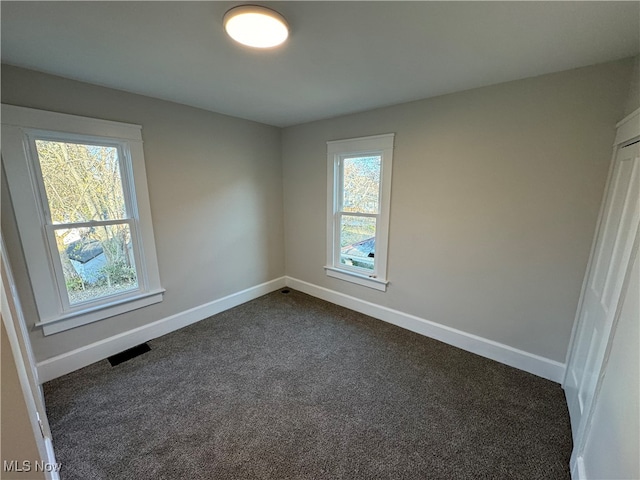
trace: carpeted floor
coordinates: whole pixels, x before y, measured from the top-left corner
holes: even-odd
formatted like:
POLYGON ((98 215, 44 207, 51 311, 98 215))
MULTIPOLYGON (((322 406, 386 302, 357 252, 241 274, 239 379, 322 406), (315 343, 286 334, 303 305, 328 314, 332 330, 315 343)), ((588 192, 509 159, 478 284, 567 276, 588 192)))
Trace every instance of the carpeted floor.
POLYGON ((119 479, 444 479, 567 479, 571 442, 568 415, 561 386, 551 382, 292 290, 289 294, 275 292, 191 326, 149 342, 151 351, 114 367, 105 360, 45 384, 46 404, 62 480, 119 479))

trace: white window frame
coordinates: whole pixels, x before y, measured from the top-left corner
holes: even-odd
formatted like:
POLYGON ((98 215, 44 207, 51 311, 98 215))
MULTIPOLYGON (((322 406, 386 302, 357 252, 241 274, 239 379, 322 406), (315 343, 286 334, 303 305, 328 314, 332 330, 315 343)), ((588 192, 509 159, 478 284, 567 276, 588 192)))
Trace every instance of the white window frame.
POLYGON ((395 133, 386 134, 327 142, 328 180, 327 227, 327 263, 324 268, 328 276, 382 291, 386 291, 388 283, 387 271, 392 165, 395 133), (373 271, 340 263, 340 224, 342 216, 349 214, 342 211, 342 191, 343 159, 367 155, 379 155, 381 159, 379 210, 377 214, 358 213, 354 216, 376 218, 375 253, 373 271))
POLYGON ((2 104, 2 159, 11 193, 17 224, 39 316, 36 326, 42 328, 46 336, 140 308, 162 301, 164 291, 160 283, 145 170, 141 126, 13 106, 2 104), (129 223, 139 288, 73 305, 69 303, 60 259, 54 239, 54 230, 62 226, 52 223, 35 144, 36 139, 104 145, 117 148, 127 214, 125 219, 67 224, 69 228, 117 223, 129 223))

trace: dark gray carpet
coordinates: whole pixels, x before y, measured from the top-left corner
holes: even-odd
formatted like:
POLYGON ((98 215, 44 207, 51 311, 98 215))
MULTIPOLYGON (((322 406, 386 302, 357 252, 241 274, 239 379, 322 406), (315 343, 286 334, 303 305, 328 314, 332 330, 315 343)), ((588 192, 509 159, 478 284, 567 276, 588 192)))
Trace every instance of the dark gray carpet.
POLYGON ((548 381, 292 290, 288 295, 278 291, 148 343, 153 350, 112 368, 106 360, 45 384, 46 403, 58 461, 62 463, 62 479, 513 479, 567 479, 571 442, 568 415, 560 386, 548 381))

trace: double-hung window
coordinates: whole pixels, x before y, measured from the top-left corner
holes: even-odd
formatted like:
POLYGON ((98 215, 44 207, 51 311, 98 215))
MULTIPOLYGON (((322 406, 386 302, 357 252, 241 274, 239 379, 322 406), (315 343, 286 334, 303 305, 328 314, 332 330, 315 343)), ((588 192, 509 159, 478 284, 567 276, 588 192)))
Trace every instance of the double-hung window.
POLYGON ((376 289, 386 291, 387 282, 387 249, 389 233, 389 217, 392 162, 394 133, 374 136, 327 142, 328 170, 327 264, 325 268, 327 275, 376 289))
POLYGON ((140 127, 132 125, 9 106, 3 106, 3 158, 21 239, 40 317, 40 322, 45 334, 54 333, 158 302, 162 299, 148 199, 140 127))

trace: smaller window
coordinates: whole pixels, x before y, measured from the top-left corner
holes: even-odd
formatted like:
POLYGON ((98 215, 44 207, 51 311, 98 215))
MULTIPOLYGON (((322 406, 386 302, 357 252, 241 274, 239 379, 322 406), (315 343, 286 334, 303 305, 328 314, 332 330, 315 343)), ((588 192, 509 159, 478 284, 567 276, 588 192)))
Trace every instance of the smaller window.
POLYGON ((328 142, 328 206, 327 229, 327 263, 325 267, 326 275, 384 291, 387 285, 387 248, 389 232, 389 216, 392 162, 394 134, 375 136, 328 142))

